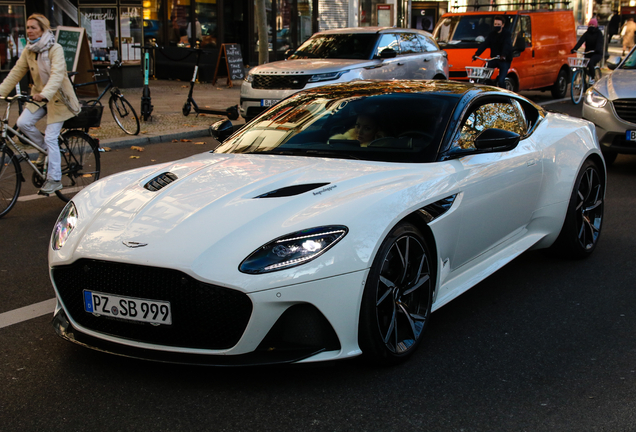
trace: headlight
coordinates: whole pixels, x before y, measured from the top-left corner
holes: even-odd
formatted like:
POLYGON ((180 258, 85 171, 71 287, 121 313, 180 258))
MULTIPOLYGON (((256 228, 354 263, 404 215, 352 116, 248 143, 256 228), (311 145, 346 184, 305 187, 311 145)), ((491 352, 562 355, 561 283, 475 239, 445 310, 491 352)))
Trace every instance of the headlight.
POLYGON ((76 208, 71 200, 64 208, 55 223, 51 241, 51 247, 55 250, 61 249, 77 224, 78 216, 76 208))
POLYGON ((317 258, 333 246, 347 234, 348 228, 344 226, 326 226, 313 228, 292 233, 274 240, 261 247, 248 256, 239 266, 239 270, 244 273, 257 274, 281 270, 300 265, 317 258))
POLYGON ((605 106, 608 100, 604 97, 597 91, 591 88, 586 92, 585 103, 592 106, 596 108, 601 108, 605 106))
POLYGON ((348 72, 348 70, 344 71, 330 73, 320 74, 313 75, 308 81, 309 82, 319 82, 324 81, 335 80, 341 77, 344 73, 348 72))
POLYGON ((253 74, 250 72, 249 71, 246 77, 245 76, 245 81, 249 83, 252 83, 254 78, 253 79, 253 74))

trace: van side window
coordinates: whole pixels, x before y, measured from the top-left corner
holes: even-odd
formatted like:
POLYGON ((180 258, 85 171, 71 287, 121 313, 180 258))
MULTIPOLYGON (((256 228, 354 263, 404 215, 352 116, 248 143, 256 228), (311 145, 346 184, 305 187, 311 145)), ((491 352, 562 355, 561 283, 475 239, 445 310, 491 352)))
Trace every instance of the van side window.
POLYGON ((402 55, 407 54, 420 53, 423 51, 419 41, 416 34, 412 33, 400 33, 398 36, 400 40, 400 52, 402 55))
POLYGON ((382 34, 378 43, 378 46, 375 53, 375 57, 380 57, 380 53, 385 49, 389 48, 395 50, 399 55, 400 49, 399 45, 398 40, 395 34, 382 34))
POLYGON ((531 47, 532 43, 531 20, 529 16, 519 16, 519 20, 514 30, 512 37, 513 47, 520 47, 522 43, 520 37, 525 41, 525 47, 531 47))
POLYGON ((490 128, 494 128, 501 129, 517 133, 523 137, 526 133, 527 129, 527 125, 524 116, 520 113, 518 105, 508 102, 495 102, 481 105, 474 110, 464 121, 459 133, 452 145, 451 151, 458 151, 471 149, 475 149, 474 142, 480 133, 490 128))

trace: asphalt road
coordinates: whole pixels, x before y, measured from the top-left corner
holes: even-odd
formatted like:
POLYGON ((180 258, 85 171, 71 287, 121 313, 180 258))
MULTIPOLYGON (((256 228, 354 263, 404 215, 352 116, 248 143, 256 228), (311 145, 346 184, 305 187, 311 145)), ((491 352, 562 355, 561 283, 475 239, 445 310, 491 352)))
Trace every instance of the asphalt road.
MULTIPOLYGON (((243 431, 636 431, 636 294, 634 279, 636 156, 620 156, 610 168, 603 231, 597 250, 588 260, 572 261, 550 258, 540 252, 528 252, 433 315, 425 341, 416 354, 405 364, 390 368, 376 368, 355 360, 316 366, 259 368, 206 368, 153 363, 122 358, 88 350, 63 341, 54 334, 49 314, 0 329, 0 431, 174 431, 178 430, 243 431)), ((0 223, 0 314, 54 297, 47 270, 47 249, 52 226, 64 204, 54 197, 21 201, 0 223)), ((102 166, 107 173, 174 159, 213 148, 210 138, 198 140, 207 144, 166 143, 147 146, 144 152, 122 149, 102 154, 102 166)), ((581 109, 566 102, 549 106, 575 115, 581 109)), ((22 197, 29 197, 34 191, 25 190, 22 197)))

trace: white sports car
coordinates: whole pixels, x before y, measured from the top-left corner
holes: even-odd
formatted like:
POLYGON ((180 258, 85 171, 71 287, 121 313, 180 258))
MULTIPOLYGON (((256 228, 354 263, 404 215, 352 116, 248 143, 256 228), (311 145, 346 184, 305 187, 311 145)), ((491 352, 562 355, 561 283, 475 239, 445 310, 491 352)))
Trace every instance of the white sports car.
POLYGON ((84 189, 65 207, 54 228, 49 256, 51 278, 58 298, 53 325, 61 337, 91 348, 122 355, 168 362, 233 365, 326 361, 364 355, 381 362, 399 362, 413 353, 422 339, 430 314, 529 249, 550 248, 570 257, 586 257, 596 248, 602 225, 606 172, 592 122, 545 111, 521 96, 495 88, 442 81, 369 81, 327 86, 297 93, 274 107, 234 134, 230 122, 220 122, 212 129, 222 144, 214 151, 181 160, 112 175, 84 189))

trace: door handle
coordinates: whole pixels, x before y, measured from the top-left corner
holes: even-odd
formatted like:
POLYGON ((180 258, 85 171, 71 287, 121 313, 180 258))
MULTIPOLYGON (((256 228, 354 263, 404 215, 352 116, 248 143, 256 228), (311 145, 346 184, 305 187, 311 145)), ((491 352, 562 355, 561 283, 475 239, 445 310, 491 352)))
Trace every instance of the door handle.
POLYGON ((431 61, 430 60, 429 58, 426 58, 422 61, 427 62, 431 61))
POLYGON ((403 66, 405 64, 403 63, 399 63, 398 61, 397 65, 399 66, 403 66))

